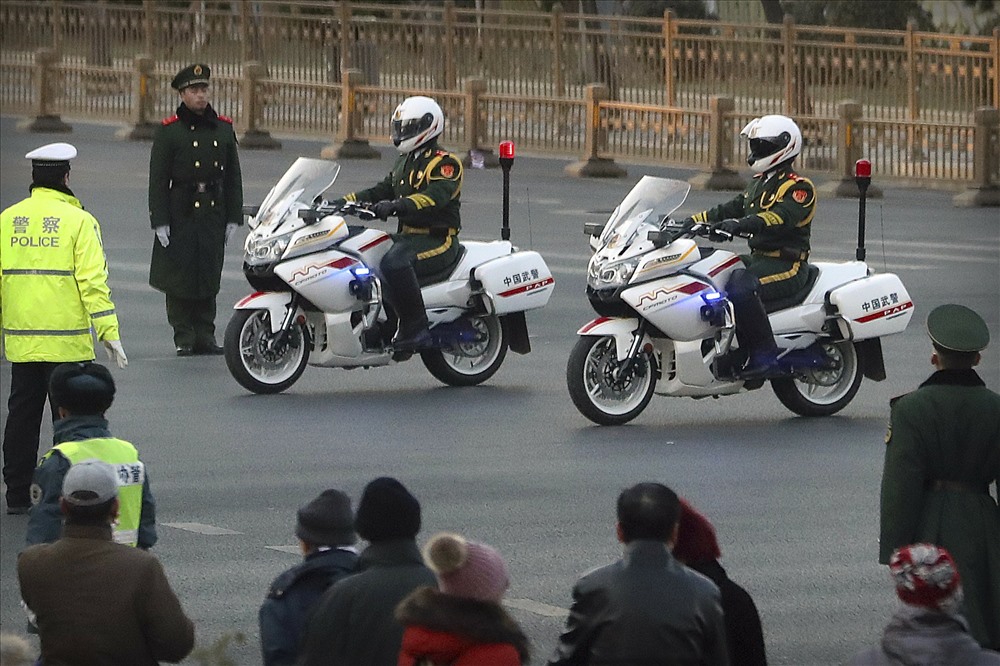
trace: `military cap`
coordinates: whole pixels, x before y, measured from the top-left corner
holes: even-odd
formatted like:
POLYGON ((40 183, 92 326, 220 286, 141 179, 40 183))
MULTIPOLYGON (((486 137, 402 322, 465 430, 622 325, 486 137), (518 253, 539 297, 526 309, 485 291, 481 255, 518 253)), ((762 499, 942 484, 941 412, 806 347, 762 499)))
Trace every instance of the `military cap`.
POLYGON ((69 167, 69 161, 77 156, 77 149, 72 145, 68 143, 59 142, 44 145, 29 152, 24 157, 32 160, 32 167, 69 167))
POLYGON ((990 335, 986 323, 976 312, 964 306, 956 304, 947 304, 936 307, 927 317, 927 330, 932 341, 939 347, 943 349, 958 352, 979 352, 988 346, 990 335))
POLYGON ((208 84, 211 71, 208 65, 202 64, 192 64, 180 71, 174 78, 171 83, 172 88, 179 91, 189 86, 199 84, 208 84))

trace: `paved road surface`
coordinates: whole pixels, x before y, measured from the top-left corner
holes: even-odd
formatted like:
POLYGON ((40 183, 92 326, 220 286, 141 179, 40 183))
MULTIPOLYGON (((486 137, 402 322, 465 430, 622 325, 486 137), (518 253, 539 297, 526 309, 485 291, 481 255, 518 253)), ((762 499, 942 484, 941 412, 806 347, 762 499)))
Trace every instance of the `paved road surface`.
MULTIPOLYGON (((835 418, 803 419, 788 413, 767 389, 719 400, 656 399, 629 427, 595 428, 575 411, 565 390, 565 364, 578 327, 592 316, 583 294, 587 251, 582 222, 602 220, 642 173, 687 178, 691 171, 629 165, 629 178, 617 181, 576 180, 563 175, 564 161, 520 156, 511 171, 514 242, 540 250, 554 269, 558 286, 546 310, 529 314, 533 353, 509 356, 501 371, 482 387, 458 389, 441 386, 417 361, 367 372, 308 368, 300 382, 281 396, 251 396, 231 379, 222 358, 175 358, 161 296, 145 283, 151 243, 145 200, 149 145, 115 140, 113 127, 77 123, 71 136, 17 133, 14 118, 1 118, 0 205, 7 207, 26 194, 30 176, 24 152, 50 141, 70 140, 80 149, 70 185, 102 223, 113 289, 131 366, 115 373, 120 392, 109 415, 115 434, 135 442, 148 465, 160 520, 158 554, 197 627, 199 645, 206 646, 227 631, 245 632, 249 644, 231 650, 239 664, 259 664, 256 612, 269 580, 298 559, 292 554, 294 510, 328 486, 343 488, 356 498, 368 479, 393 474, 409 485, 425 507, 422 541, 436 530, 451 529, 497 546, 508 560, 513 580, 507 601, 533 640, 537 663, 543 663, 553 647, 578 573, 617 558, 613 505, 619 489, 641 480, 661 480, 689 498, 715 522, 729 574, 752 593, 760 608, 772 664, 836 664, 875 640, 894 603, 884 568, 877 566, 877 495, 889 398, 914 388, 931 371, 923 321, 932 306, 954 300, 982 311, 996 340, 1000 340, 1000 231, 996 210, 954 209, 946 192, 888 187, 885 198, 868 206, 868 261, 879 270, 898 272, 918 306, 909 330, 884 342, 888 381, 864 383, 856 400, 835 418)), ((498 238, 501 172, 468 170, 463 191, 463 239, 498 238)), ((851 260, 855 254, 857 202, 824 199, 814 227, 814 260, 851 260)), ((242 152, 247 202, 259 200, 297 155, 318 156, 322 142, 286 139, 280 152, 242 152)), ((14 567, 26 519, 0 517, 0 620, 4 631, 22 629, 14 567)), ((227 306, 249 291, 240 273, 241 245, 229 247, 217 322, 220 337, 228 319, 227 306)), ((383 148, 383 160, 346 163, 333 193, 355 190, 381 177, 391 165, 391 152, 383 148)), ((991 388, 1000 389, 1000 343, 987 352, 982 374, 991 388)), ((698 211, 730 194, 693 192, 682 213, 698 211)), ((10 364, 3 362, 0 396, 5 411, 10 364)), ((42 448, 52 432, 45 424, 42 448)))

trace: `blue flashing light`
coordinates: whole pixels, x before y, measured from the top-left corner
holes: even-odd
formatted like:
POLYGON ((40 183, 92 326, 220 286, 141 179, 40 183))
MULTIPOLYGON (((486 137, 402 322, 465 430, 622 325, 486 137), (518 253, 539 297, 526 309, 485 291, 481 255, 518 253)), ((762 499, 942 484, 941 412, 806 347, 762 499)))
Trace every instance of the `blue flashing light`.
POLYGON ((717 291, 711 291, 705 292, 702 296, 703 300, 708 304, 712 304, 717 302, 723 299, 724 295, 717 291))
POLYGON ((371 273, 371 269, 365 266, 361 266, 351 270, 356 278, 361 278, 368 277, 371 273))

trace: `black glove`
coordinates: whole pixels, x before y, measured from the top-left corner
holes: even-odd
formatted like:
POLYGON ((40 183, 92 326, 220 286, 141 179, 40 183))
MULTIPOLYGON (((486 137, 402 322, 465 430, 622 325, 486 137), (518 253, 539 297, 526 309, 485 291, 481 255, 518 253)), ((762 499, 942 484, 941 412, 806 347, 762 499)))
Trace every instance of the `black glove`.
POLYGON ((741 226, 739 220, 735 219, 726 219, 719 222, 712 224, 710 229, 709 240, 716 242, 722 242, 732 240, 740 230, 741 226))
POLYGON ((398 215, 401 210, 401 206, 399 200, 383 200, 376 203, 373 207, 373 211, 376 217, 382 220, 387 220, 388 217, 398 215))

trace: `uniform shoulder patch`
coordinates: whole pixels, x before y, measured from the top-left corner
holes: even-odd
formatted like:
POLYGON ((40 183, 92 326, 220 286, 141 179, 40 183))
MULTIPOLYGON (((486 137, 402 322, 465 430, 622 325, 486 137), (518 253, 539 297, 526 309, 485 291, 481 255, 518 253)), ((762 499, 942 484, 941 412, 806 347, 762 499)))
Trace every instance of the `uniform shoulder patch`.
POLYGON ((218 118, 221 120, 229 124, 233 124, 233 119, 227 116, 220 114, 219 113, 218 118))
POLYGON ((452 178, 455 173, 455 167, 450 164, 446 164, 441 167, 440 172, 444 178, 452 178))
POLYGON ((174 123, 178 121, 179 117, 175 113, 175 115, 165 118, 161 122, 163 126, 166 126, 174 123))
POLYGON ((809 197, 809 193, 804 190, 797 190, 793 192, 792 197, 797 203, 802 204, 806 202, 809 197))

